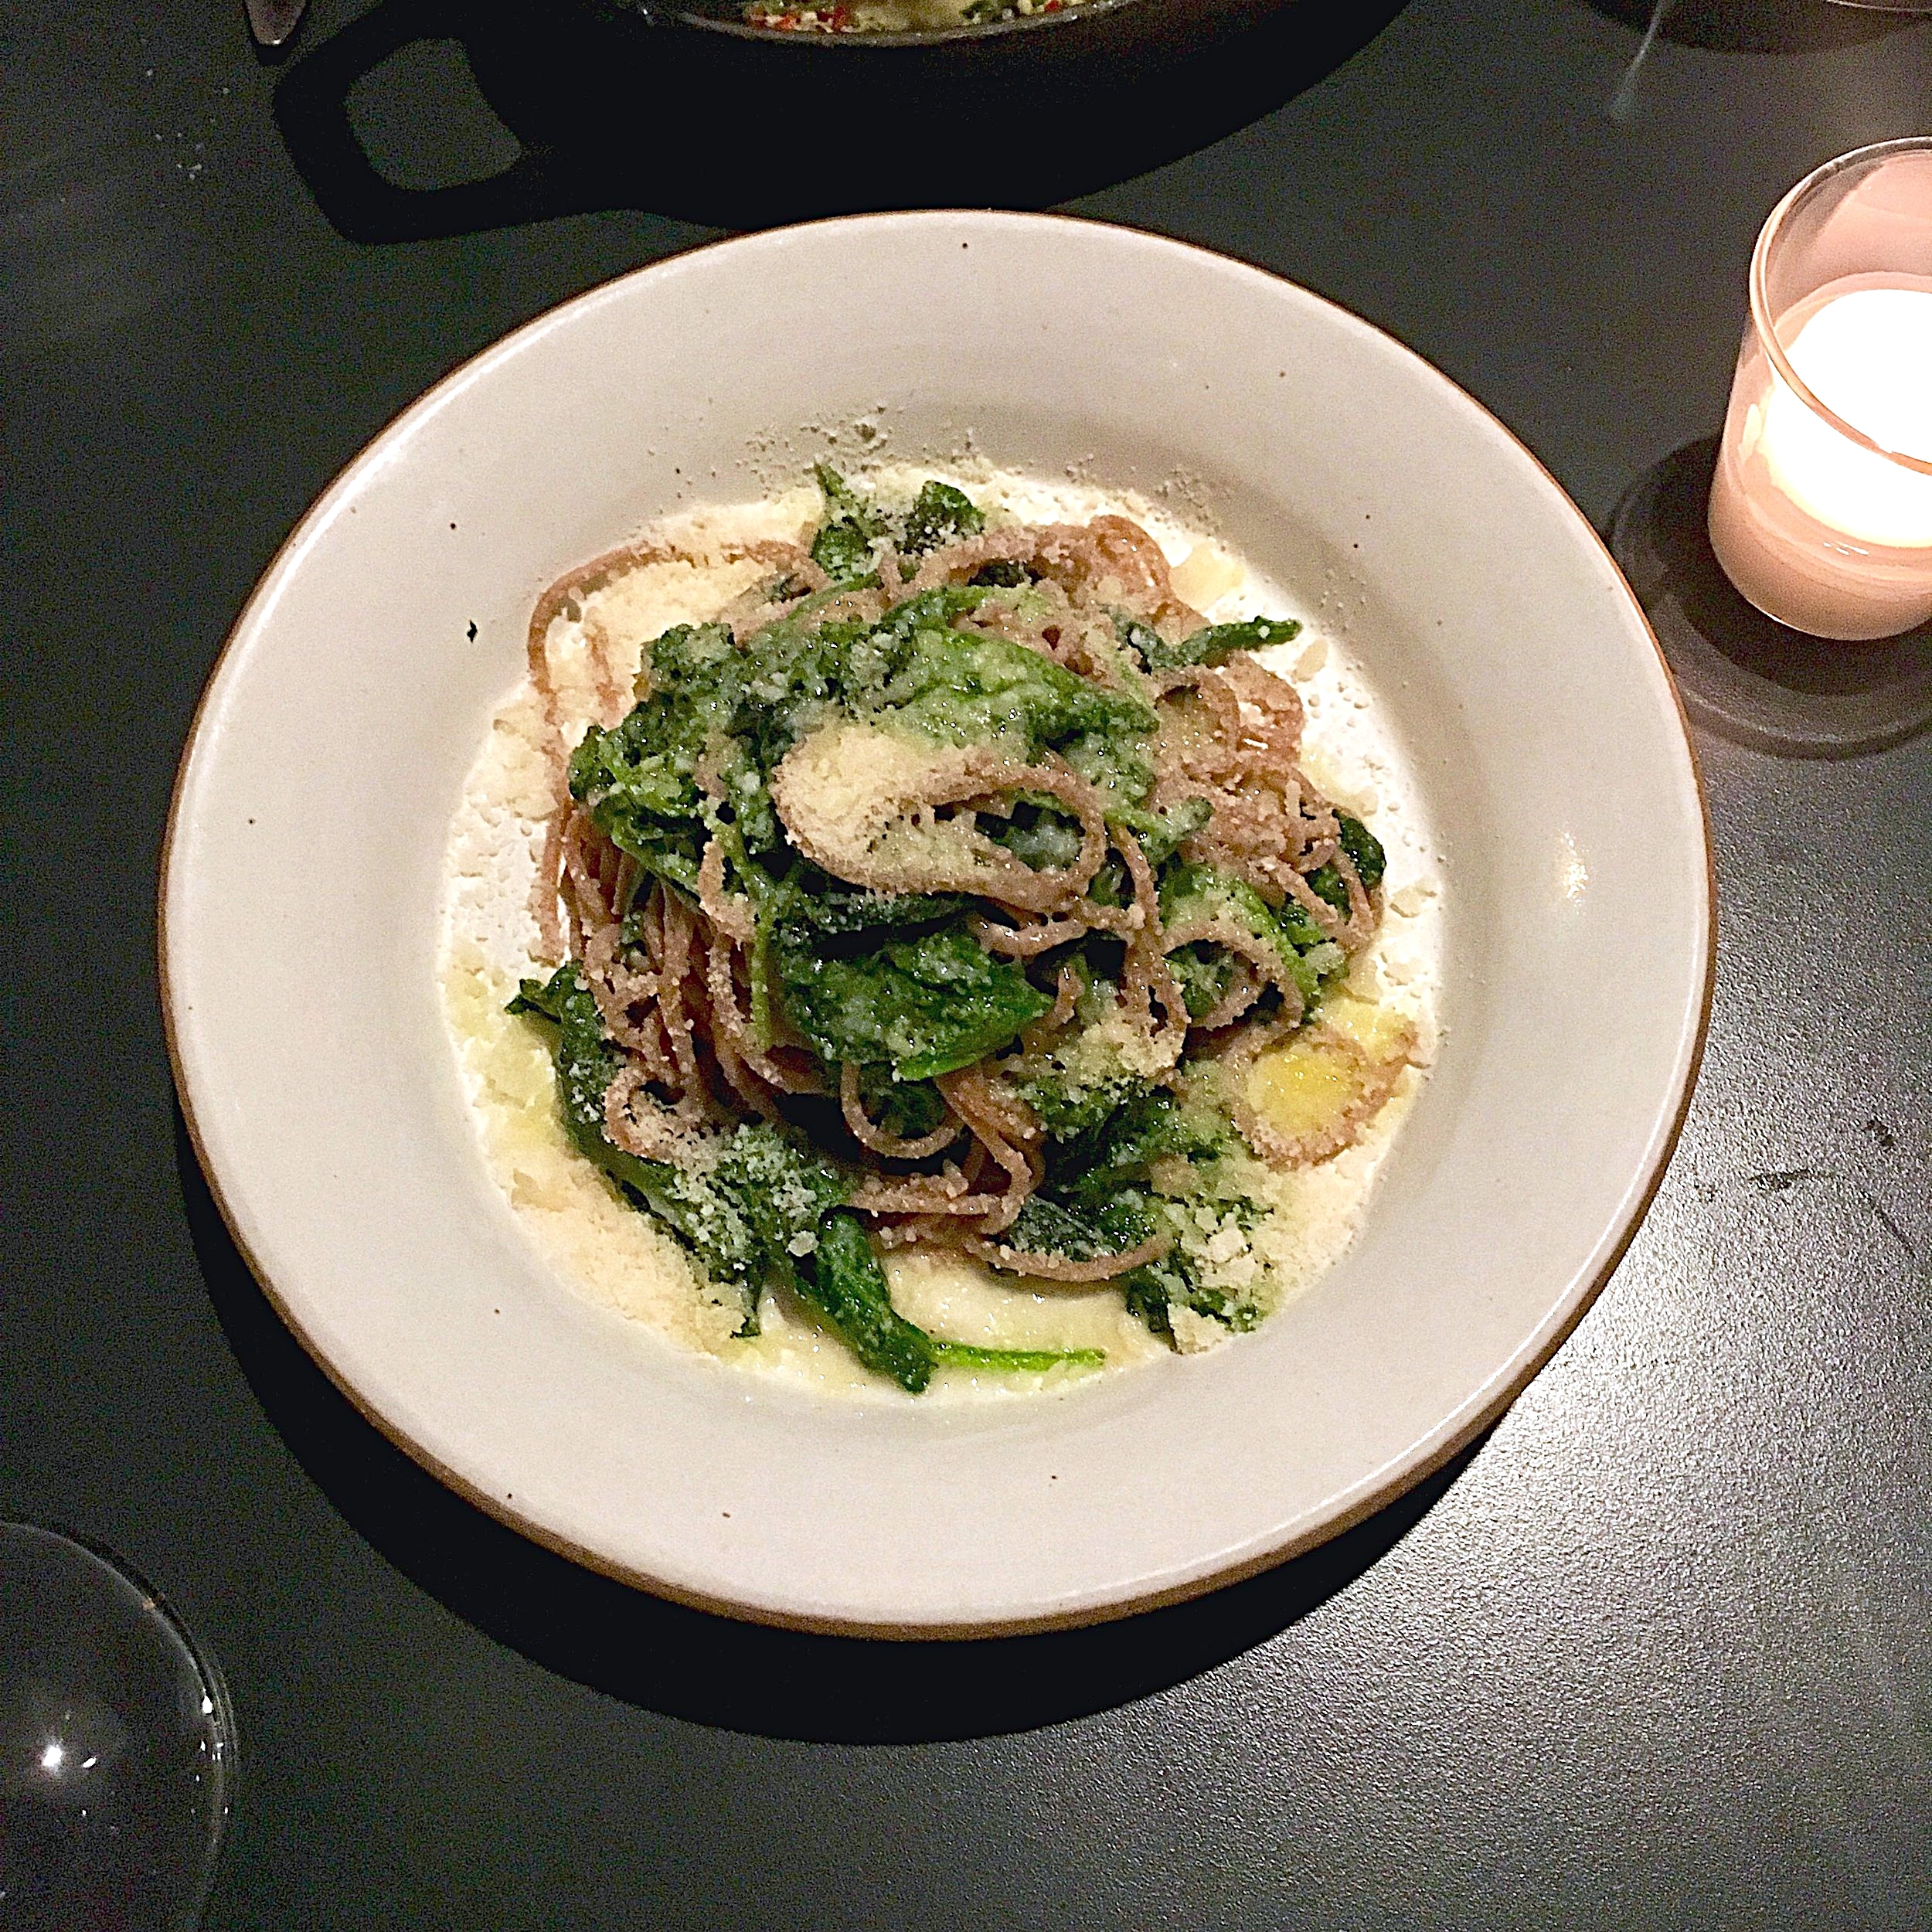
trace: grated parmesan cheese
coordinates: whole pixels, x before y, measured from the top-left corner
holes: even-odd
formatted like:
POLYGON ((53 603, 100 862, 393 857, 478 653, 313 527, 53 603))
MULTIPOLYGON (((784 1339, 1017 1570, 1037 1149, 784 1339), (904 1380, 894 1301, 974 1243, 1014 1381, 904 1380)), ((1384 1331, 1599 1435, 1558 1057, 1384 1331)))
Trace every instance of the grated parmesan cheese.
POLYGON ((967 750, 931 744, 867 725, 840 722, 824 727, 794 747, 772 776, 773 800, 794 843, 816 863, 845 878, 865 884, 920 859, 944 859, 954 866, 975 863, 978 855, 962 834, 944 825, 914 825, 905 816, 922 788, 964 776, 974 754, 967 750))

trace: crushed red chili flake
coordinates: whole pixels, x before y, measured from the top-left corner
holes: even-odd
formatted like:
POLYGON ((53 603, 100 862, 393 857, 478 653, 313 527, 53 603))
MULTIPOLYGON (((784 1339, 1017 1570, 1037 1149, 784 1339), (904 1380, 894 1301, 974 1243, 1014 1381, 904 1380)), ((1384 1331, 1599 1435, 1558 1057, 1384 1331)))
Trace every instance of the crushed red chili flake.
MULTIPOLYGON (((767 30, 799 32, 862 32, 869 30, 856 22, 854 7, 844 2, 828 6, 802 6, 795 3, 781 7, 759 5, 755 0, 744 9, 747 22, 767 30)), ((961 23, 981 24, 1015 19, 1029 9, 1009 3, 988 12, 983 4, 970 7, 961 15, 961 23)), ((1057 13, 1077 3, 1075 0, 1040 0, 1030 11, 1036 15, 1057 13)), ((883 22, 874 21, 872 30, 887 31, 883 22)))
POLYGON ((750 24, 770 30, 791 32, 837 32, 853 30, 852 11, 848 5, 838 5, 825 8, 792 9, 775 12, 757 8, 748 10, 747 18, 750 24))

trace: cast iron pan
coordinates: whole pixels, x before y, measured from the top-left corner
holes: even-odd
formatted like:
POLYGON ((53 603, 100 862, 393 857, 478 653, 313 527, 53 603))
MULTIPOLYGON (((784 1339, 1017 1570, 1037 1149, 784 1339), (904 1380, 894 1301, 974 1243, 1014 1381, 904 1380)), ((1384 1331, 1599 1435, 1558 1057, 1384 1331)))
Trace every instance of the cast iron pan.
POLYGON ((1363 46, 1400 10, 1406 0, 1094 0, 1060 12, 936 32, 889 35, 803 32, 751 26, 737 0, 380 0, 370 11, 294 61, 276 87, 276 117, 295 162, 332 223, 357 240, 419 240, 601 207, 634 206, 736 227, 868 209, 928 206, 1044 206, 1158 165, 1244 124, 1313 83, 1363 46), (383 177, 358 141, 348 99, 355 84, 412 42, 459 41, 478 90, 523 146, 521 158, 488 179, 409 189, 383 177))

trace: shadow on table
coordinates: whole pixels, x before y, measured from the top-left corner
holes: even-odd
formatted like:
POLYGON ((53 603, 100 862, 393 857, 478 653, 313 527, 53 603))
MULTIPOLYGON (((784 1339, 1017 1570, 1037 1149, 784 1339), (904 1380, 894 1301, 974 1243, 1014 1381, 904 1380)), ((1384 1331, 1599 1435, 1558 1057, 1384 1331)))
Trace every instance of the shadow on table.
POLYGON ((1022 36, 1028 49, 980 41, 961 57, 908 48, 886 54, 641 23, 621 6, 580 0, 378 0, 375 7, 290 63, 274 88, 274 115, 291 157, 330 223, 349 240, 382 243, 461 234, 596 209, 631 208, 739 229, 840 212, 922 206, 1043 207, 1160 165, 1269 112, 1329 73, 1373 39, 1407 0, 1297 0, 1219 43, 1189 53, 1160 45, 1041 57, 1087 22, 1022 36))
MULTIPOLYGON (((1826 0, 1667 0, 1657 30, 1658 38, 1712 51, 1783 53, 1809 52, 1871 41, 1917 23, 1910 15, 1826 4, 1826 0)), ((1596 10, 1642 32, 1647 30, 1659 12, 1658 0, 1586 0, 1596 10)))
POLYGON ((680 1719, 764 1736, 849 1743, 926 1742, 1001 1734, 1069 1720, 1152 1694, 1211 1669, 1281 1632, 1355 1580, 1400 1541, 1467 1467, 1473 1448, 1376 1515, 1305 1556, 1190 1603, 1084 1630, 960 1643, 873 1641, 764 1628, 678 1606, 590 1571, 528 1540, 447 1490, 363 1419, 304 1350, 263 1294, 219 1217, 178 1112, 177 1158, 191 1234, 213 1304, 243 1370, 291 1451, 347 1520, 388 1560, 460 1617, 546 1668, 617 1697, 680 1719))

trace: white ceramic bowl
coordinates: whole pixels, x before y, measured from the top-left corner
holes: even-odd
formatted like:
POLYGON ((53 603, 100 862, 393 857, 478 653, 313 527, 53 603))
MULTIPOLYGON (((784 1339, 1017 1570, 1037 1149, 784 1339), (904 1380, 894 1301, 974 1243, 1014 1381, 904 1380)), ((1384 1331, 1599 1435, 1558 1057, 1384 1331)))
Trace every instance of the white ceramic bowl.
POLYGON ((1400 1493, 1492 1421, 1557 1345, 1618 1258, 1657 1183, 1689 1093, 1708 1004, 1712 914, 1704 820, 1680 711, 1643 617, 1589 526, 1533 459, 1478 405, 1395 341, 1303 290, 1225 259, 1144 234, 1043 216, 951 213, 857 218, 735 240, 631 274, 546 315, 454 373, 383 433, 302 520, 240 619, 197 716, 178 788, 163 881, 163 985, 177 1074, 193 1134, 233 1231, 285 1319, 381 1430, 480 1505, 545 1543, 665 1594, 760 1620, 886 1634, 973 1634, 1089 1621, 1191 1594, 1305 1549, 1400 1493), (1334 1273, 1247 1339, 1047 1398, 968 1408, 822 1402, 679 1355, 571 1294, 547 1273, 481 1166, 444 1033, 433 973, 440 859, 448 818, 492 709, 517 676, 526 614, 543 584, 681 503, 741 498, 813 453, 816 431, 864 417, 886 428, 895 457, 977 447, 1009 466, 1147 488, 1177 474, 1202 480, 1233 543, 1341 625, 1419 774, 1449 869, 1440 1060, 1386 1167, 1361 1237, 1334 1273))

